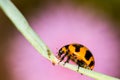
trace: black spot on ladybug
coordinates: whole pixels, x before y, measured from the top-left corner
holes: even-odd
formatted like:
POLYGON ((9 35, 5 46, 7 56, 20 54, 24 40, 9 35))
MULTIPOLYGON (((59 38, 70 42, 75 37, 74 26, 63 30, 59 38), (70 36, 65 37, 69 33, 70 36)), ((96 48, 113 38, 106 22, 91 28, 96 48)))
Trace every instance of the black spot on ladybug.
POLYGON ((72 52, 72 56, 75 56, 74 52, 73 54, 72 52))
POLYGON ((92 55, 90 51, 88 50, 87 49, 85 57, 87 61, 88 60, 89 60, 92 55))
POLYGON ((75 48, 75 52, 80 52, 80 48, 84 46, 80 45, 75 45, 77 44, 73 45, 75 48))
POLYGON ((66 45, 65 48, 68 49, 69 45, 66 45))
POLYGON ((90 67, 94 65, 94 61, 91 61, 89 65, 90 67))
POLYGON ((77 63, 79 67, 84 67, 85 62, 82 60, 77 60, 77 63))

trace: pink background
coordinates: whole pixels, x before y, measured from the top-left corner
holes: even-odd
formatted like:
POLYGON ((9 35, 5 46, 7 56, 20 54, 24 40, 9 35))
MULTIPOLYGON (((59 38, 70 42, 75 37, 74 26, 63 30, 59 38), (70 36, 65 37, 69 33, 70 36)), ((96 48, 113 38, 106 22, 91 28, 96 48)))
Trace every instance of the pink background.
MULTIPOLYGON (((120 50, 118 37, 118 33, 115 29, 114 26, 108 16, 97 10, 91 7, 85 6, 76 6, 72 4, 67 3, 63 3, 65 4, 59 5, 51 4, 47 5, 45 9, 41 10, 38 8, 34 14, 30 15, 27 16, 30 23, 30 24, 33 28, 39 35, 54 53, 56 56, 58 51, 62 46, 63 46, 70 43, 79 43, 84 45, 88 47, 94 56, 95 60, 95 66, 94 71, 100 72, 108 75, 120 78, 120 69, 119 71, 120 66, 119 59, 120 55, 119 52, 120 50)), ((10 77, 8 78, 4 78, 4 80, 56 80, 93 80, 93 79, 72 71, 64 68, 60 66, 53 66, 51 62, 47 60, 38 53, 25 39, 16 29, 12 28, 11 27, 13 27, 12 23, 10 28, 7 28, 7 31, 11 34, 5 34, 5 32, 1 32, 1 42, 5 42, 6 43, 1 43, 1 53, 4 53, 4 57, 0 60, 3 60, 1 64, 1 73, 5 74, 6 76, 4 77, 10 77), (2 34, 11 36, 6 38, 2 36, 2 34), (2 69, 6 70, 5 73, 2 69)), ((5 30, 2 25, 1 30, 5 30)))

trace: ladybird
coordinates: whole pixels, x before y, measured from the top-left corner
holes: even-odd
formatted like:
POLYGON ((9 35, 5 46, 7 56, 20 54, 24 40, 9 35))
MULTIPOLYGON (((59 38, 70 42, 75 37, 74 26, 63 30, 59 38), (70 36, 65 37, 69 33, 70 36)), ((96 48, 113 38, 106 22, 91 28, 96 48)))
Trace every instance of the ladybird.
POLYGON ((64 60, 64 66, 65 64, 65 63, 69 63, 70 60, 76 64, 78 65, 78 69, 77 72, 79 69, 79 67, 81 67, 91 70, 94 68, 95 63, 94 58, 92 54, 88 48, 83 45, 74 43, 75 44, 70 44, 66 45, 59 49, 59 51, 57 57, 60 61, 59 60, 59 64, 61 62, 66 58, 65 62, 64 60))

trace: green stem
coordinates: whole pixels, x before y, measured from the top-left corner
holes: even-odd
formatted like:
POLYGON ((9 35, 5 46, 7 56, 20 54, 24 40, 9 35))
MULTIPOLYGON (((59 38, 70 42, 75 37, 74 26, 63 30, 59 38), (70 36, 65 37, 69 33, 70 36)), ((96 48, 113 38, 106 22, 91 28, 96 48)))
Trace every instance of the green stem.
MULTIPOLYGON (((44 43, 40 38, 32 29, 25 18, 21 13, 10 0, 0 0, 0 7, 12 22, 18 30, 18 31, 22 32, 21 33, 32 45, 41 55, 51 61, 51 62, 56 64, 57 62, 58 64, 58 60, 50 50, 44 43)), ((98 80, 119 80, 119 79, 109 76, 93 71, 82 68, 79 69, 80 72, 78 73, 81 73, 85 75, 89 76, 98 80)), ((63 62, 62 62, 58 65, 60 65, 64 67, 72 70, 75 71, 77 70, 77 66, 69 64, 67 64, 64 66, 63 66, 63 62)))
POLYGON ((56 61, 56 57, 54 57, 54 56, 49 49, 44 43, 32 29, 25 18, 15 6, 10 0, 0 0, 0 6, 5 13, 13 23, 15 26, 22 34, 34 47, 40 54, 50 60, 51 60, 51 61, 55 59, 56 61), (47 54, 52 54, 48 56, 47 54), (50 59, 51 57, 52 59, 52 60, 50 59))

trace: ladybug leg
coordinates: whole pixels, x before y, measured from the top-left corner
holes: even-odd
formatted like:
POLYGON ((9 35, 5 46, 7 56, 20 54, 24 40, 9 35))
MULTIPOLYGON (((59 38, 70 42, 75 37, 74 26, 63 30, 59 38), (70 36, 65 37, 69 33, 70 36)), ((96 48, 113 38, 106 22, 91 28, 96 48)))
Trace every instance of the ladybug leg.
POLYGON ((63 61, 64 59, 68 54, 67 52, 62 58, 61 58, 59 63, 63 61))
POLYGON ((70 56, 69 55, 67 59, 63 65, 66 65, 64 64, 69 63, 70 59, 70 56))
POLYGON ((81 67, 80 62, 78 59, 77 62, 78 67, 77 72, 79 71, 79 67, 81 67))
POLYGON ((84 61, 80 60, 77 60, 78 70, 76 71, 79 71, 79 67, 84 67, 85 63, 84 65, 84 61))
MULTIPOLYGON (((78 65, 77 73, 78 71, 79 73, 79 68, 82 66, 78 65)), ((83 75, 82 72, 81 75, 83 75)))

